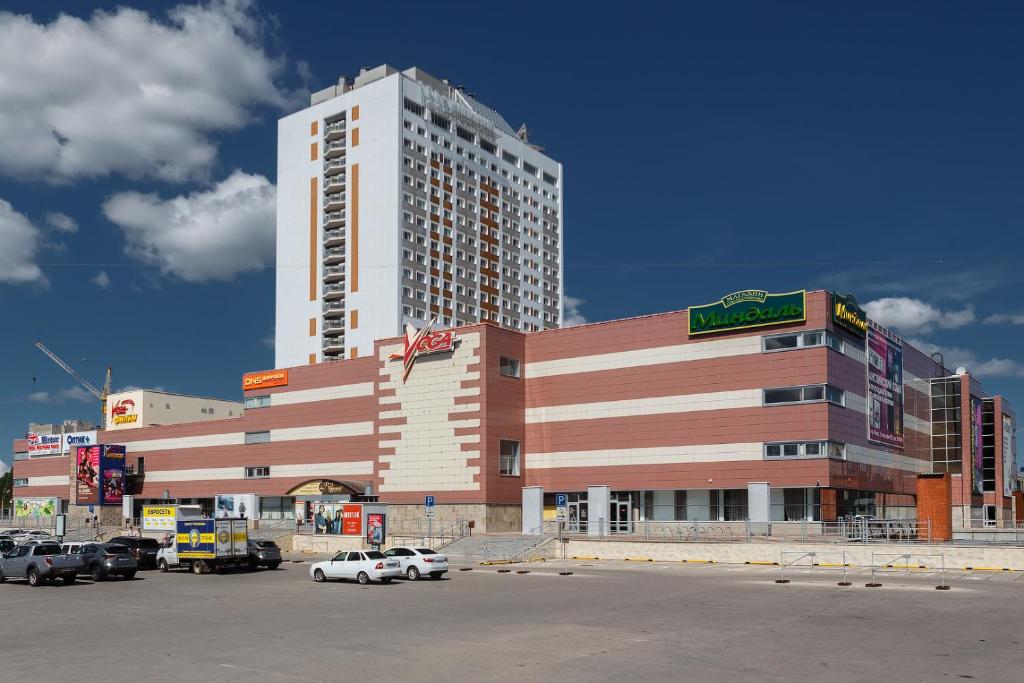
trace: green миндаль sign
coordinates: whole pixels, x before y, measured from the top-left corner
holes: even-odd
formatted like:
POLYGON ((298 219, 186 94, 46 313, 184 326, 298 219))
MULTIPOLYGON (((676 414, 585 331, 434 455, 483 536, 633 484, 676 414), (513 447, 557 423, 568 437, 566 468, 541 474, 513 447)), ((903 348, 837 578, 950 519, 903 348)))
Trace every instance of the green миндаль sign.
POLYGON ((743 290, 724 296, 720 301, 700 306, 688 307, 689 331, 690 336, 796 322, 806 321, 806 311, 805 290, 779 294, 770 294, 761 290, 743 290))

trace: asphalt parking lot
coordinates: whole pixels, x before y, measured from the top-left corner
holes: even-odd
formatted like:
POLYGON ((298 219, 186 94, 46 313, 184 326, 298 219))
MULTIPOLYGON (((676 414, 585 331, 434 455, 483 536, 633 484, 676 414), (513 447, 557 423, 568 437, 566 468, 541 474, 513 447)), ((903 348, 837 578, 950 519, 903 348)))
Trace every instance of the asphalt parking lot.
POLYGON ((935 591, 935 574, 892 572, 880 577, 882 588, 865 588, 866 575, 853 573, 851 588, 838 588, 836 571, 792 570, 789 585, 776 585, 777 568, 574 562, 572 576, 558 576, 559 565, 531 564, 529 574, 498 573, 499 566, 452 573, 448 580, 361 587, 354 583, 313 584, 306 564, 285 563, 278 571, 196 576, 184 573, 141 572, 136 580, 31 588, 22 581, 0 585, 0 646, 3 681, 41 681, 102 677, 105 681, 170 680, 243 681, 413 680, 496 681, 660 680, 719 681, 1009 680, 1024 659, 1024 631, 1019 618, 1024 575, 949 575, 952 591, 935 591))

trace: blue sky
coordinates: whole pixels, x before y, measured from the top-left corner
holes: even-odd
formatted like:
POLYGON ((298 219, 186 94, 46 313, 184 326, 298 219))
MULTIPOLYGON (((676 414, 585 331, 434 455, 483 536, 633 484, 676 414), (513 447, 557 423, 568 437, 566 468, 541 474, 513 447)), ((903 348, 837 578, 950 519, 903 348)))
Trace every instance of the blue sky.
POLYGON ((116 387, 141 386, 238 399, 240 373, 272 365, 275 121, 300 106, 309 92, 376 64, 415 65, 465 86, 516 126, 526 121, 535 140, 565 166, 566 288, 579 319, 600 320, 681 308, 739 289, 838 288, 856 293, 876 317, 982 375, 988 390, 1024 401, 1024 302, 1020 301, 1024 205, 1020 28, 1024 10, 1019 4, 900 3, 900 7, 806 3, 633 3, 606 13, 596 4, 583 14, 573 3, 441 4, 290 3, 182 5, 152 2, 130 11, 113 4, 7 2, 0 28, 0 439, 22 436, 29 420, 98 419, 98 407, 32 345, 40 338, 96 384, 112 364, 116 387))

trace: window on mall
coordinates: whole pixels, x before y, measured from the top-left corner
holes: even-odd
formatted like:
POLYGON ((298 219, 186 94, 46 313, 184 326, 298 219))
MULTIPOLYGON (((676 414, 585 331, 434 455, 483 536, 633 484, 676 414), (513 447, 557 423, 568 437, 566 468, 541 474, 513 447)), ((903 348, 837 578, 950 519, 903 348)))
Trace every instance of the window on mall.
POLYGON ((503 476, 520 476, 520 442, 514 440, 500 439, 499 458, 499 473, 503 476))
POLYGON ((845 405, 844 391, 828 385, 809 385, 803 386, 763 389, 763 405, 779 405, 828 401, 840 405, 845 405))
POLYGON ((501 356, 500 361, 499 370, 501 375, 509 377, 518 378, 520 377, 520 360, 501 356))
POLYGON ((806 331, 791 333, 762 336, 762 348, 763 352, 783 351, 795 349, 828 346, 840 352, 843 351, 843 341, 825 330, 806 331))
POLYGON ((845 444, 831 441, 814 441, 810 442, 793 442, 765 443, 764 448, 764 455, 766 459, 815 458, 827 457, 832 458, 845 459, 845 444))
POLYGON ((962 473, 961 406, 961 381, 959 376, 935 379, 931 383, 931 404, 932 440, 931 448, 934 473, 962 473))
POLYGON ((269 395, 263 395, 259 396, 246 396, 244 407, 247 409, 269 407, 271 404, 271 400, 269 395))
POLYGON ((295 515, 295 501, 294 497, 272 497, 260 496, 260 518, 269 520, 294 519, 295 515))
POLYGON ((28 478, 13 478, 13 487, 26 487, 30 484, 28 478))
POLYGON ((245 479, 255 479, 270 478, 270 466, 247 466, 245 469, 245 479))
POLYGON ((244 442, 246 445, 255 444, 269 443, 271 440, 269 431, 263 431, 259 432, 249 432, 245 433, 245 438, 244 442))

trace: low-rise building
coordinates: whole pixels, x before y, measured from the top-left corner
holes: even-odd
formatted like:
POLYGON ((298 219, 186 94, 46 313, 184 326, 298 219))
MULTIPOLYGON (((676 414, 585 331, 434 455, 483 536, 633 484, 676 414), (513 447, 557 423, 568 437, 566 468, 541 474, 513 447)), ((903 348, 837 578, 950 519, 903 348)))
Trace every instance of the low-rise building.
MULTIPOLYGON (((989 395, 967 370, 954 371, 868 319, 852 299, 823 291, 774 294, 748 289, 687 310, 530 333, 479 324, 377 340, 372 354, 341 361, 252 373, 244 377, 245 414, 215 413, 211 419, 98 433, 100 442, 125 444, 134 506, 171 499, 199 502, 212 512, 218 494, 245 496, 254 517, 312 521, 321 506, 368 499, 388 503, 391 524, 422 520, 426 495, 436 501, 435 524, 472 519, 480 530, 524 529, 524 499, 553 516, 556 494, 566 494, 569 525, 627 532, 643 520, 834 520, 856 515, 913 519, 919 474, 944 473, 952 481, 954 525, 974 521, 997 525, 1012 522, 1016 417, 1005 397, 989 395)), ((16 461, 17 497, 59 496, 74 506, 68 457, 16 461)))

